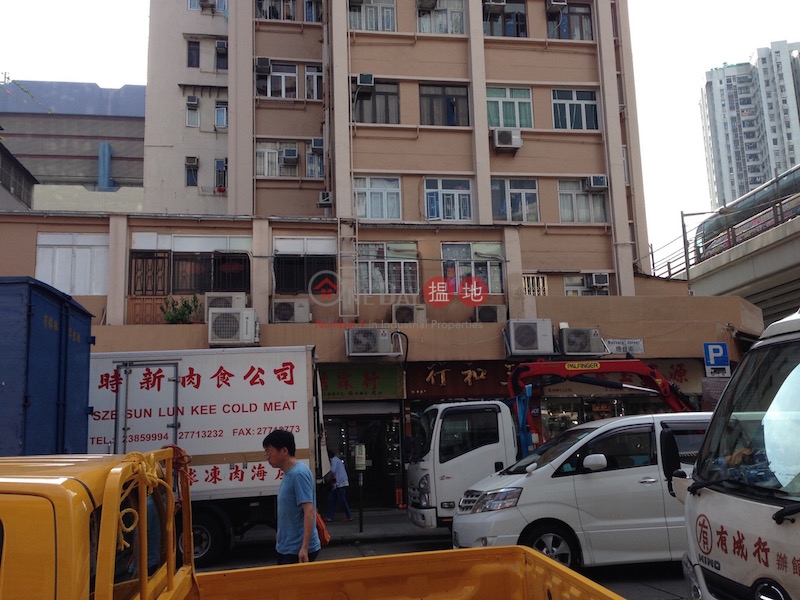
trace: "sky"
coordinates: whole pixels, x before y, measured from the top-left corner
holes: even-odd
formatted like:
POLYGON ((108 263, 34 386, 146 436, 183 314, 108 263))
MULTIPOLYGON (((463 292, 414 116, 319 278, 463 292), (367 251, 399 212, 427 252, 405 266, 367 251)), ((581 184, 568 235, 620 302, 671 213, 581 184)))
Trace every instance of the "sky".
MULTIPOLYGON (((645 0, 629 0, 635 81, 649 238, 656 255, 681 236, 680 212, 698 212, 710 209, 699 107, 700 93, 708 69, 749 61, 759 47, 767 47, 774 41, 800 42, 800 0, 771 0, 768 11, 760 10, 760 0, 697 0, 691 4, 645 0)), ((149 0, 84 0, 74 3, 58 0, 6 2, 3 8, 3 31, 0 37, 0 80, 19 80, 93 82, 110 89, 127 84, 146 85, 149 0)))

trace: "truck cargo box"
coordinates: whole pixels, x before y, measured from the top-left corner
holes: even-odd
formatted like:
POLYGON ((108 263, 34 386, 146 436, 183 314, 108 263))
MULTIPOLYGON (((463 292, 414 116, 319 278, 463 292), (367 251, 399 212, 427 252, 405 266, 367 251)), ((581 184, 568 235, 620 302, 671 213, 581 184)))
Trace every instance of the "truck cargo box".
POLYGON ((11 456, 45 454, 85 453, 87 449, 89 367, 91 336, 91 314, 71 297, 40 281, 29 277, 0 277, 0 404, 0 455, 11 456))

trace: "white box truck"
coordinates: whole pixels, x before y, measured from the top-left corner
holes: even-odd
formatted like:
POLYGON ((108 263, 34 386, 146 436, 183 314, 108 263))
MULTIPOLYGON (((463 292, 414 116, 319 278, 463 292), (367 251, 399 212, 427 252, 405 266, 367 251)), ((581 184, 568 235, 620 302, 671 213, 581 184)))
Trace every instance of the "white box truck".
POLYGON ((261 440, 274 429, 287 429, 295 435, 298 458, 306 462, 317 477, 321 477, 328 457, 321 445, 321 412, 316 393, 312 346, 140 352, 95 353, 91 355, 88 442, 88 453, 117 453, 144 452, 175 443, 191 455, 190 467, 195 554, 197 564, 210 565, 233 544, 234 539, 256 524, 275 525, 275 502, 281 474, 265 460, 261 440))

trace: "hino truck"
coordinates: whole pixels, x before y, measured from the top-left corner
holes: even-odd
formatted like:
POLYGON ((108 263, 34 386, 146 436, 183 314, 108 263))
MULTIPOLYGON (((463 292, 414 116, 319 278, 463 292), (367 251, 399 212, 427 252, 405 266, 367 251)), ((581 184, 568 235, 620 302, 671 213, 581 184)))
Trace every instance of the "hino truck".
POLYGON ((170 445, 180 445, 192 458, 189 472, 193 501, 194 555, 198 566, 210 565, 246 531, 256 524, 275 525, 275 503, 280 480, 280 471, 269 466, 263 456, 262 439, 274 429, 287 429, 295 435, 297 454, 319 477, 326 472, 327 455, 320 442, 321 414, 314 387, 313 346, 297 346, 142 352, 95 353, 91 355, 88 439, 88 452, 122 454, 170 445))
POLYGON ((709 600, 736 598, 781 599, 800 598, 800 447, 797 436, 800 429, 800 312, 767 327, 736 369, 717 404, 690 478, 680 471, 675 457, 665 473, 672 481, 676 495, 684 503, 689 549, 683 559, 684 571, 691 585, 691 598, 709 600))

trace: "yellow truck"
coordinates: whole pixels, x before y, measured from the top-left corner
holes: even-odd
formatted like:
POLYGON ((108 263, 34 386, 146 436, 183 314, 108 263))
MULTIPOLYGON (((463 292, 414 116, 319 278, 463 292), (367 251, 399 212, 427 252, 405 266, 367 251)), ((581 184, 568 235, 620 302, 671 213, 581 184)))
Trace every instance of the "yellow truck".
POLYGON ((253 598, 282 600, 297 599, 362 600, 387 599, 405 600, 425 598, 567 600, 622 598, 531 549, 517 546, 428 552, 221 571, 195 572, 192 553, 181 556, 177 549, 193 547, 187 455, 174 446, 151 452, 122 455, 67 455, 0 458, 0 599, 112 600, 213 600, 253 598))

